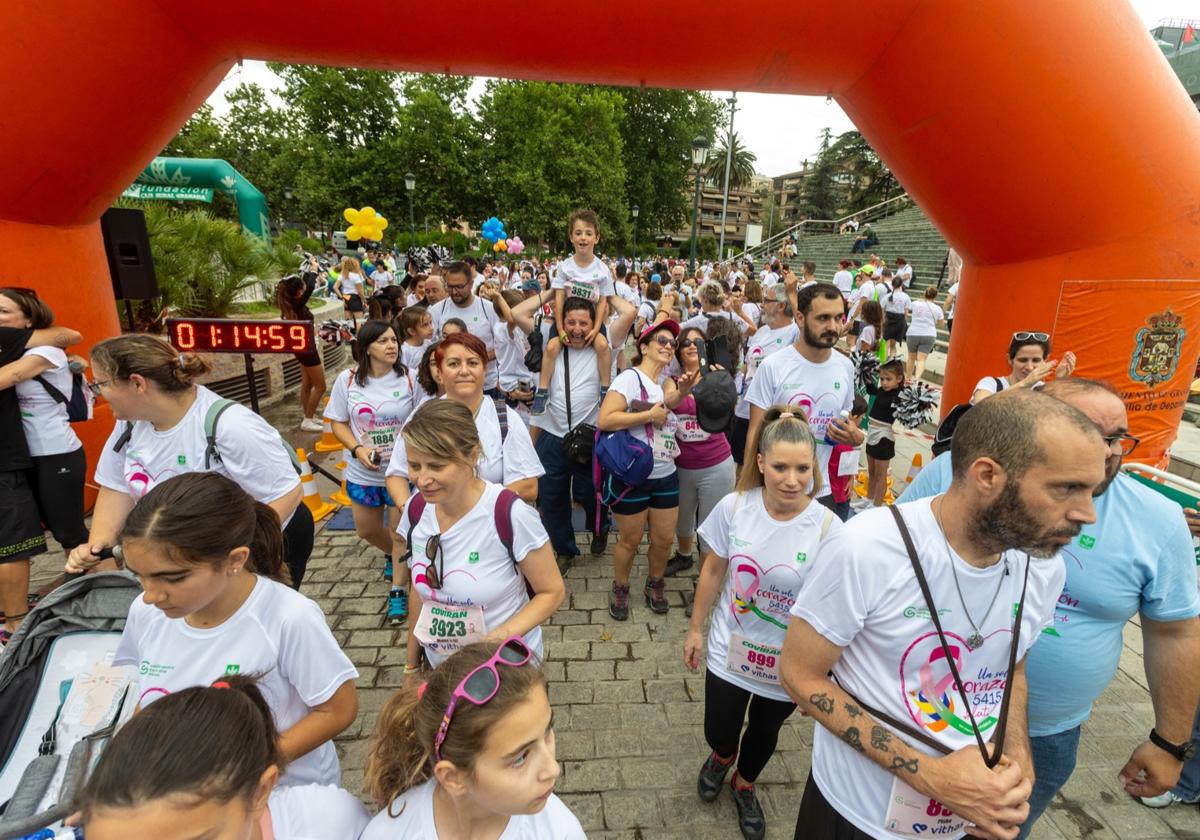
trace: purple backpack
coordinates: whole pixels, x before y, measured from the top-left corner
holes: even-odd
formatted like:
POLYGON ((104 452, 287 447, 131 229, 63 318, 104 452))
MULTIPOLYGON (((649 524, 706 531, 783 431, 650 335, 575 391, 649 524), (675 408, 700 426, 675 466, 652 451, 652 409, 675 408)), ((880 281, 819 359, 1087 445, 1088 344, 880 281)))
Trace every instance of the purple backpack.
MULTIPOLYGON (((611 432, 597 431, 594 448, 593 479, 598 501, 597 514, 598 519, 600 505, 610 506, 621 501, 633 487, 642 484, 649 477, 654 465, 653 450, 651 445, 636 438, 626 428, 611 432), (613 497, 611 482, 606 490, 602 473, 615 477, 627 486, 613 497)), ((642 400, 647 400, 648 394, 638 373, 640 391, 642 400)), ((648 440, 653 438, 653 427, 647 423, 645 427, 648 440)))

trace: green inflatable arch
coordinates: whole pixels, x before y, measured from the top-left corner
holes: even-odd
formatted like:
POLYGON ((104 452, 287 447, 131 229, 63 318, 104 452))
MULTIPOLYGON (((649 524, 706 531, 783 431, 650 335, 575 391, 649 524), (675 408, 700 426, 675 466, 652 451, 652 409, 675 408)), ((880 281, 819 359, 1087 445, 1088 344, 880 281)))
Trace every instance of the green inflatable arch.
POLYGON ((212 191, 219 191, 236 201, 240 222, 244 232, 270 244, 270 227, 268 207, 264 195, 225 160, 169 157, 155 157, 148 167, 135 179, 135 184, 174 188, 174 191, 164 190, 158 195, 145 195, 141 197, 175 198, 195 200, 211 200, 212 191))

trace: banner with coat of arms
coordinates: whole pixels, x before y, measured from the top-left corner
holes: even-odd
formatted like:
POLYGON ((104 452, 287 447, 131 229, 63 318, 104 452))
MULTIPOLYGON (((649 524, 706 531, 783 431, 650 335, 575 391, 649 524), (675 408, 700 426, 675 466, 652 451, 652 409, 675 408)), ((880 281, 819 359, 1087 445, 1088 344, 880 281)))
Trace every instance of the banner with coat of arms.
POLYGON ((1174 442, 1200 356, 1200 280, 1119 280, 1111 281, 1064 281, 1052 337, 1052 358, 1060 358, 1065 351, 1074 351, 1078 361, 1075 375, 1109 382, 1117 388, 1127 407, 1131 433, 1142 441, 1129 460, 1156 466, 1164 462, 1167 449, 1174 442))

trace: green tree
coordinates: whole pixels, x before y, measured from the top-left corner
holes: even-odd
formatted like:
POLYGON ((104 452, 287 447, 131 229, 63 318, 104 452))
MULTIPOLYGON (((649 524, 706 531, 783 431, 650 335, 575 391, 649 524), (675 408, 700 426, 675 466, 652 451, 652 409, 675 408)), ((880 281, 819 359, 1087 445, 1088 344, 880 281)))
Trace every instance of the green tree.
POLYGON ((691 217, 691 143, 697 135, 713 138, 724 122, 722 105, 705 92, 639 88, 608 88, 620 93, 624 101, 624 117, 620 124, 625 170, 625 193, 628 204, 639 206, 639 237, 643 243, 652 239, 654 233, 677 230, 691 217))
POLYGON ((199 158, 210 158, 221 157, 224 152, 224 144, 222 127, 215 117, 211 106, 205 102, 189 119, 160 154, 164 156, 199 158))
POLYGON ((486 152, 484 163, 490 183, 490 207, 485 200, 482 212, 503 217, 510 234, 520 235, 529 245, 538 240, 560 249, 567 245, 566 220, 573 209, 583 206, 595 210, 601 219, 602 242, 623 242, 631 229, 625 195, 625 173, 620 123, 623 98, 619 93, 603 88, 535 82, 491 80, 477 106, 486 152))
MULTIPOLYGON (((755 174, 754 165, 757 159, 755 155, 743 145, 739 134, 733 133, 732 154, 730 160, 729 185, 731 191, 750 185, 755 174)), ((727 152, 726 138, 722 138, 719 145, 708 153, 705 170, 705 176, 711 182, 723 189, 724 182, 727 152)))
POLYGON ((853 130, 841 134, 829 147, 827 152, 831 157, 837 170, 849 176, 849 192, 844 212, 848 214, 864 209, 901 193, 902 189, 894 176, 860 132, 853 130))
POLYGON ((839 195, 835 180, 836 170, 835 162, 830 151, 832 143, 831 131, 827 126, 819 135, 821 142, 820 150, 815 163, 804 183, 799 209, 804 217, 812 219, 834 219, 839 203, 839 195))

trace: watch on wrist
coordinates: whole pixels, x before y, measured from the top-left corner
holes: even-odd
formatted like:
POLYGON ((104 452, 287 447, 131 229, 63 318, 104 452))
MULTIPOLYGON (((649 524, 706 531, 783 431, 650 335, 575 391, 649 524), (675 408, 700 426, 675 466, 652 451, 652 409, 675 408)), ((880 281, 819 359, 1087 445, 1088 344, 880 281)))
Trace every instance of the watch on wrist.
POLYGON ((1181 744, 1176 744, 1164 739, 1155 729, 1151 729, 1149 737, 1150 742, 1159 748, 1170 754, 1181 762, 1185 762, 1191 759, 1196 753, 1196 745, 1193 740, 1189 740, 1181 744))

